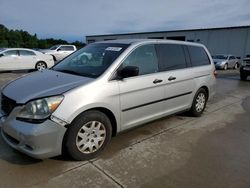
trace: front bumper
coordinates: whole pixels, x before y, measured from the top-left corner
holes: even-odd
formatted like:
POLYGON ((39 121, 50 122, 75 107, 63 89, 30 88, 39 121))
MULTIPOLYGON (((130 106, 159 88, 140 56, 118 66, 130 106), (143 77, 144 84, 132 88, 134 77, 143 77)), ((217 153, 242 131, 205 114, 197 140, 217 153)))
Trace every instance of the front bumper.
POLYGON ((215 64, 215 68, 218 69, 224 69, 225 64, 215 64))
POLYGON ((34 158, 40 159, 53 157, 61 154, 63 138, 66 131, 66 128, 50 120, 49 119, 42 123, 36 124, 16 120, 16 114, 18 110, 17 106, 13 111, 8 117, 4 117, 4 115, 1 119, 1 133, 4 140, 12 147, 34 158))

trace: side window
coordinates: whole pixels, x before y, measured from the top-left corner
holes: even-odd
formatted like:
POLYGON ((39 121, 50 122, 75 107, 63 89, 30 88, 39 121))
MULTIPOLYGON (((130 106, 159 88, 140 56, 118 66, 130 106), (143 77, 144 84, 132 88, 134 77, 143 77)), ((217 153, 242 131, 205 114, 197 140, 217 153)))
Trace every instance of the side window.
POLYGON ((210 64, 210 61, 208 56, 206 52, 202 47, 192 46, 188 46, 190 56, 191 60, 192 66, 199 66, 206 65, 210 64))
POLYGON ((70 51, 74 51, 74 47, 72 46, 68 46, 68 50, 70 51))
POLYGON ((139 75, 143 75, 153 73, 158 72, 158 63, 155 49, 154 45, 147 45, 139 47, 132 52, 125 60, 122 64, 122 67, 131 66, 135 66, 139 68, 139 75))
POLYGON ((229 60, 234 60, 236 58, 234 56, 230 56, 229 60))
POLYGON ((62 51, 73 51, 74 50, 73 46, 61 46, 59 49, 62 51))
POLYGON ((4 54, 5 56, 9 56, 18 55, 18 51, 16 50, 7 50, 9 51, 5 51, 4 54))
POLYGON ((175 44, 159 44, 157 45, 157 49, 159 56, 159 60, 161 65, 161 69, 164 71, 174 70, 179 69, 186 68, 187 66, 184 49, 184 47, 183 45, 175 44))
POLYGON ((21 56, 35 56, 35 53, 31 51, 25 50, 19 50, 20 57, 21 56))

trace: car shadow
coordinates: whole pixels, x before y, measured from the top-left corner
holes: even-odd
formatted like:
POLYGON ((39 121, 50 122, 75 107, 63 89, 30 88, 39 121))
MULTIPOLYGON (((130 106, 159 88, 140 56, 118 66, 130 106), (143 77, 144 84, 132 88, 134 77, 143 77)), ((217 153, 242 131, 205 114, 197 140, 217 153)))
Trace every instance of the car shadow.
POLYGON ((31 72, 36 70, 17 70, 15 71, 1 71, 0 73, 26 73, 31 72))

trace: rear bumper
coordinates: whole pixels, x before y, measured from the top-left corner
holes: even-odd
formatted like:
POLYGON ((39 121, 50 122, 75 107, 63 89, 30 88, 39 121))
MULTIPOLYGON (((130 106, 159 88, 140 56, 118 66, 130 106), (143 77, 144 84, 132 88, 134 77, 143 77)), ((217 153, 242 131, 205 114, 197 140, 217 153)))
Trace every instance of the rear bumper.
POLYGON ((20 151, 34 158, 40 159, 53 157, 61 154, 63 138, 66 131, 66 128, 50 120, 46 120, 45 122, 39 124, 35 124, 19 121, 15 118, 7 117, 5 120, 4 116, 1 120, 1 134, 6 143, 15 149, 20 151))

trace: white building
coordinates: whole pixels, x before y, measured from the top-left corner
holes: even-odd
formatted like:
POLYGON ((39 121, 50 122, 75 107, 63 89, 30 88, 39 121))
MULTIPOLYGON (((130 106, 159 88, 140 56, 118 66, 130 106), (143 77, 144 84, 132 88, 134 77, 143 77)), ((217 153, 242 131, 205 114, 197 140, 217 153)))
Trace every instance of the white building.
POLYGON ((204 44, 210 50, 211 54, 232 54, 238 57, 244 58, 248 54, 250 54, 250 26, 239 26, 235 27, 212 28, 200 29, 182 30, 168 31, 152 32, 134 33, 120 34, 102 35, 98 35, 86 36, 86 40, 88 44, 94 42, 99 41, 119 39, 137 38, 138 39, 146 38, 151 39, 170 39, 186 41, 196 42, 204 44))

